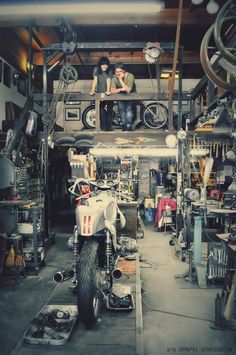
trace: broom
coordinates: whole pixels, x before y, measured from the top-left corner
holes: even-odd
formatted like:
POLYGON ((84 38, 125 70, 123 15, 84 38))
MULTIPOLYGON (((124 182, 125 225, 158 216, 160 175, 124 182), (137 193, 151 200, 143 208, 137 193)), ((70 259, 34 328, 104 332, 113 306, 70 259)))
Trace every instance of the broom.
POLYGON ((206 200, 206 193, 207 183, 209 179, 211 171, 213 166, 214 160, 211 156, 210 158, 206 158, 205 162, 205 166, 203 180, 203 184, 201 188, 201 200, 206 200))
POLYGON ((228 322, 231 319, 234 309, 235 294, 236 286, 236 272, 234 272, 234 276, 233 277, 231 289, 228 297, 224 312, 224 317, 228 322))

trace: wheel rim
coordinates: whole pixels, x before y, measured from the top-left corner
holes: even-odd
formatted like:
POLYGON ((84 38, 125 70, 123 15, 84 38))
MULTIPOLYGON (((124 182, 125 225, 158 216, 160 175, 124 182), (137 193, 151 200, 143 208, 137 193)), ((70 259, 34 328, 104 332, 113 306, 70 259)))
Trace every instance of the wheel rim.
POLYGON ((86 115, 86 121, 89 126, 93 128, 95 128, 96 124, 96 112, 93 108, 93 110, 90 110, 86 115))
POLYGON ((97 290, 96 294, 93 299, 93 312, 96 319, 98 315, 99 314, 99 310, 100 296, 98 292, 100 291, 97 290))
MULTIPOLYGON (((232 12, 232 14, 235 13, 235 4, 233 4, 234 0, 230 0, 222 7, 218 14, 215 22, 214 31, 214 36, 217 47, 225 58, 233 64, 235 65, 236 63, 235 49, 234 48, 234 53, 230 53, 232 52, 226 48, 221 38, 221 32, 222 26, 226 20, 230 20, 229 14, 228 13, 232 12)), ((235 16, 231 16, 232 23, 235 24, 235 20, 236 18, 235 16)))
POLYGON ((211 81, 220 87, 226 90, 230 91, 234 91, 235 89, 235 85, 228 83, 221 78, 216 72, 210 62, 210 60, 208 54, 208 49, 210 40, 214 30, 214 23, 208 30, 204 36, 201 44, 200 53, 200 57, 202 66, 208 77, 211 81))
POLYGON ((99 268, 98 256, 96 259, 96 269, 94 282, 95 290, 95 294, 92 301, 93 311, 95 317, 96 319, 99 313, 100 304, 101 290, 105 288, 104 287, 106 284, 106 273, 103 269, 99 268))
POLYGON ((162 127, 165 125, 167 118, 166 112, 164 108, 162 106, 154 104, 146 108, 144 115, 145 119, 145 121, 148 127, 157 129, 162 127))

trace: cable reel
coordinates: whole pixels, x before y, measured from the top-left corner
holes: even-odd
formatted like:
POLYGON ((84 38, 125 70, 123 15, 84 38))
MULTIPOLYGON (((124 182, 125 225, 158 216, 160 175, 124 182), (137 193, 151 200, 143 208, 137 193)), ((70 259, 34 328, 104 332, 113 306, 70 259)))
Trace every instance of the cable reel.
POLYGON ((218 86, 228 91, 236 91, 236 40, 233 36, 229 41, 226 48, 221 37, 222 27, 226 25, 227 27, 226 35, 233 30, 235 26, 236 20, 236 6, 233 0, 229 0, 222 8, 219 13, 215 22, 208 30, 205 35, 202 41, 201 46, 200 53, 201 63, 206 74, 210 80, 218 86), (210 48, 216 50, 211 58, 209 56, 210 48), (215 46, 209 46, 214 39, 215 46))
POLYGON ((158 42, 154 43, 148 42, 143 50, 143 52, 145 55, 145 60, 149 63, 155 63, 157 61, 161 54, 161 50, 160 43, 158 42))

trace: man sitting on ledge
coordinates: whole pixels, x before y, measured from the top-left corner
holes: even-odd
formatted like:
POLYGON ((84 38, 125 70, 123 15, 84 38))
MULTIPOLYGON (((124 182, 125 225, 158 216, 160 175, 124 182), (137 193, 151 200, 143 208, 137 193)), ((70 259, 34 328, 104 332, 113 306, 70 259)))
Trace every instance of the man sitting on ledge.
MULTIPOLYGON (((136 92, 135 78, 132 73, 126 72, 125 67, 123 63, 117 63, 115 66, 115 74, 111 81, 111 92, 114 94, 123 93, 127 93, 136 92)), ((118 103, 119 110, 122 122, 123 131, 129 131, 134 130, 132 126, 134 115, 134 102, 131 100, 119 100, 118 103)))

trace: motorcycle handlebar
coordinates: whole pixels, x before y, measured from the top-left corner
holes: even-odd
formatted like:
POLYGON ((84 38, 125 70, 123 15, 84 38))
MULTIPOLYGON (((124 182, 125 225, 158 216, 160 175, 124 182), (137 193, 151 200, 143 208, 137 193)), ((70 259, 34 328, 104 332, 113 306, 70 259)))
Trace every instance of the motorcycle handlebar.
POLYGON ((134 200, 132 197, 125 195, 119 192, 115 191, 116 195, 120 196, 127 200, 132 201, 134 200))
POLYGON ((76 198, 76 201, 79 201, 81 199, 86 198, 91 196, 92 192, 89 192, 89 193, 79 196, 76 198))
MULTIPOLYGON (((89 185, 91 184, 98 187, 94 181, 89 182, 91 181, 89 179, 81 178, 77 178, 74 183, 71 187, 69 187, 68 191, 78 197, 76 198, 77 202, 78 200, 91 196, 92 192, 90 192, 86 194, 82 195, 77 194, 75 191, 76 188, 79 183, 83 182, 89 185), (94 184, 91 183, 93 182, 94 184)), ((117 191, 113 191, 116 195, 121 197, 127 200, 131 201, 135 200, 132 197, 128 196, 117 191)))
POLYGON ((83 182, 89 185, 90 183, 89 179, 81 178, 76 178, 76 179, 73 185, 68 188, 68 191, 76 196, 79 196, 79 198, 82 197, 81 198, 85 196, 86 195, 81 196, 77 194, 76 192, 75 194, 75 190, 78 184, 82 182, 83 182))

